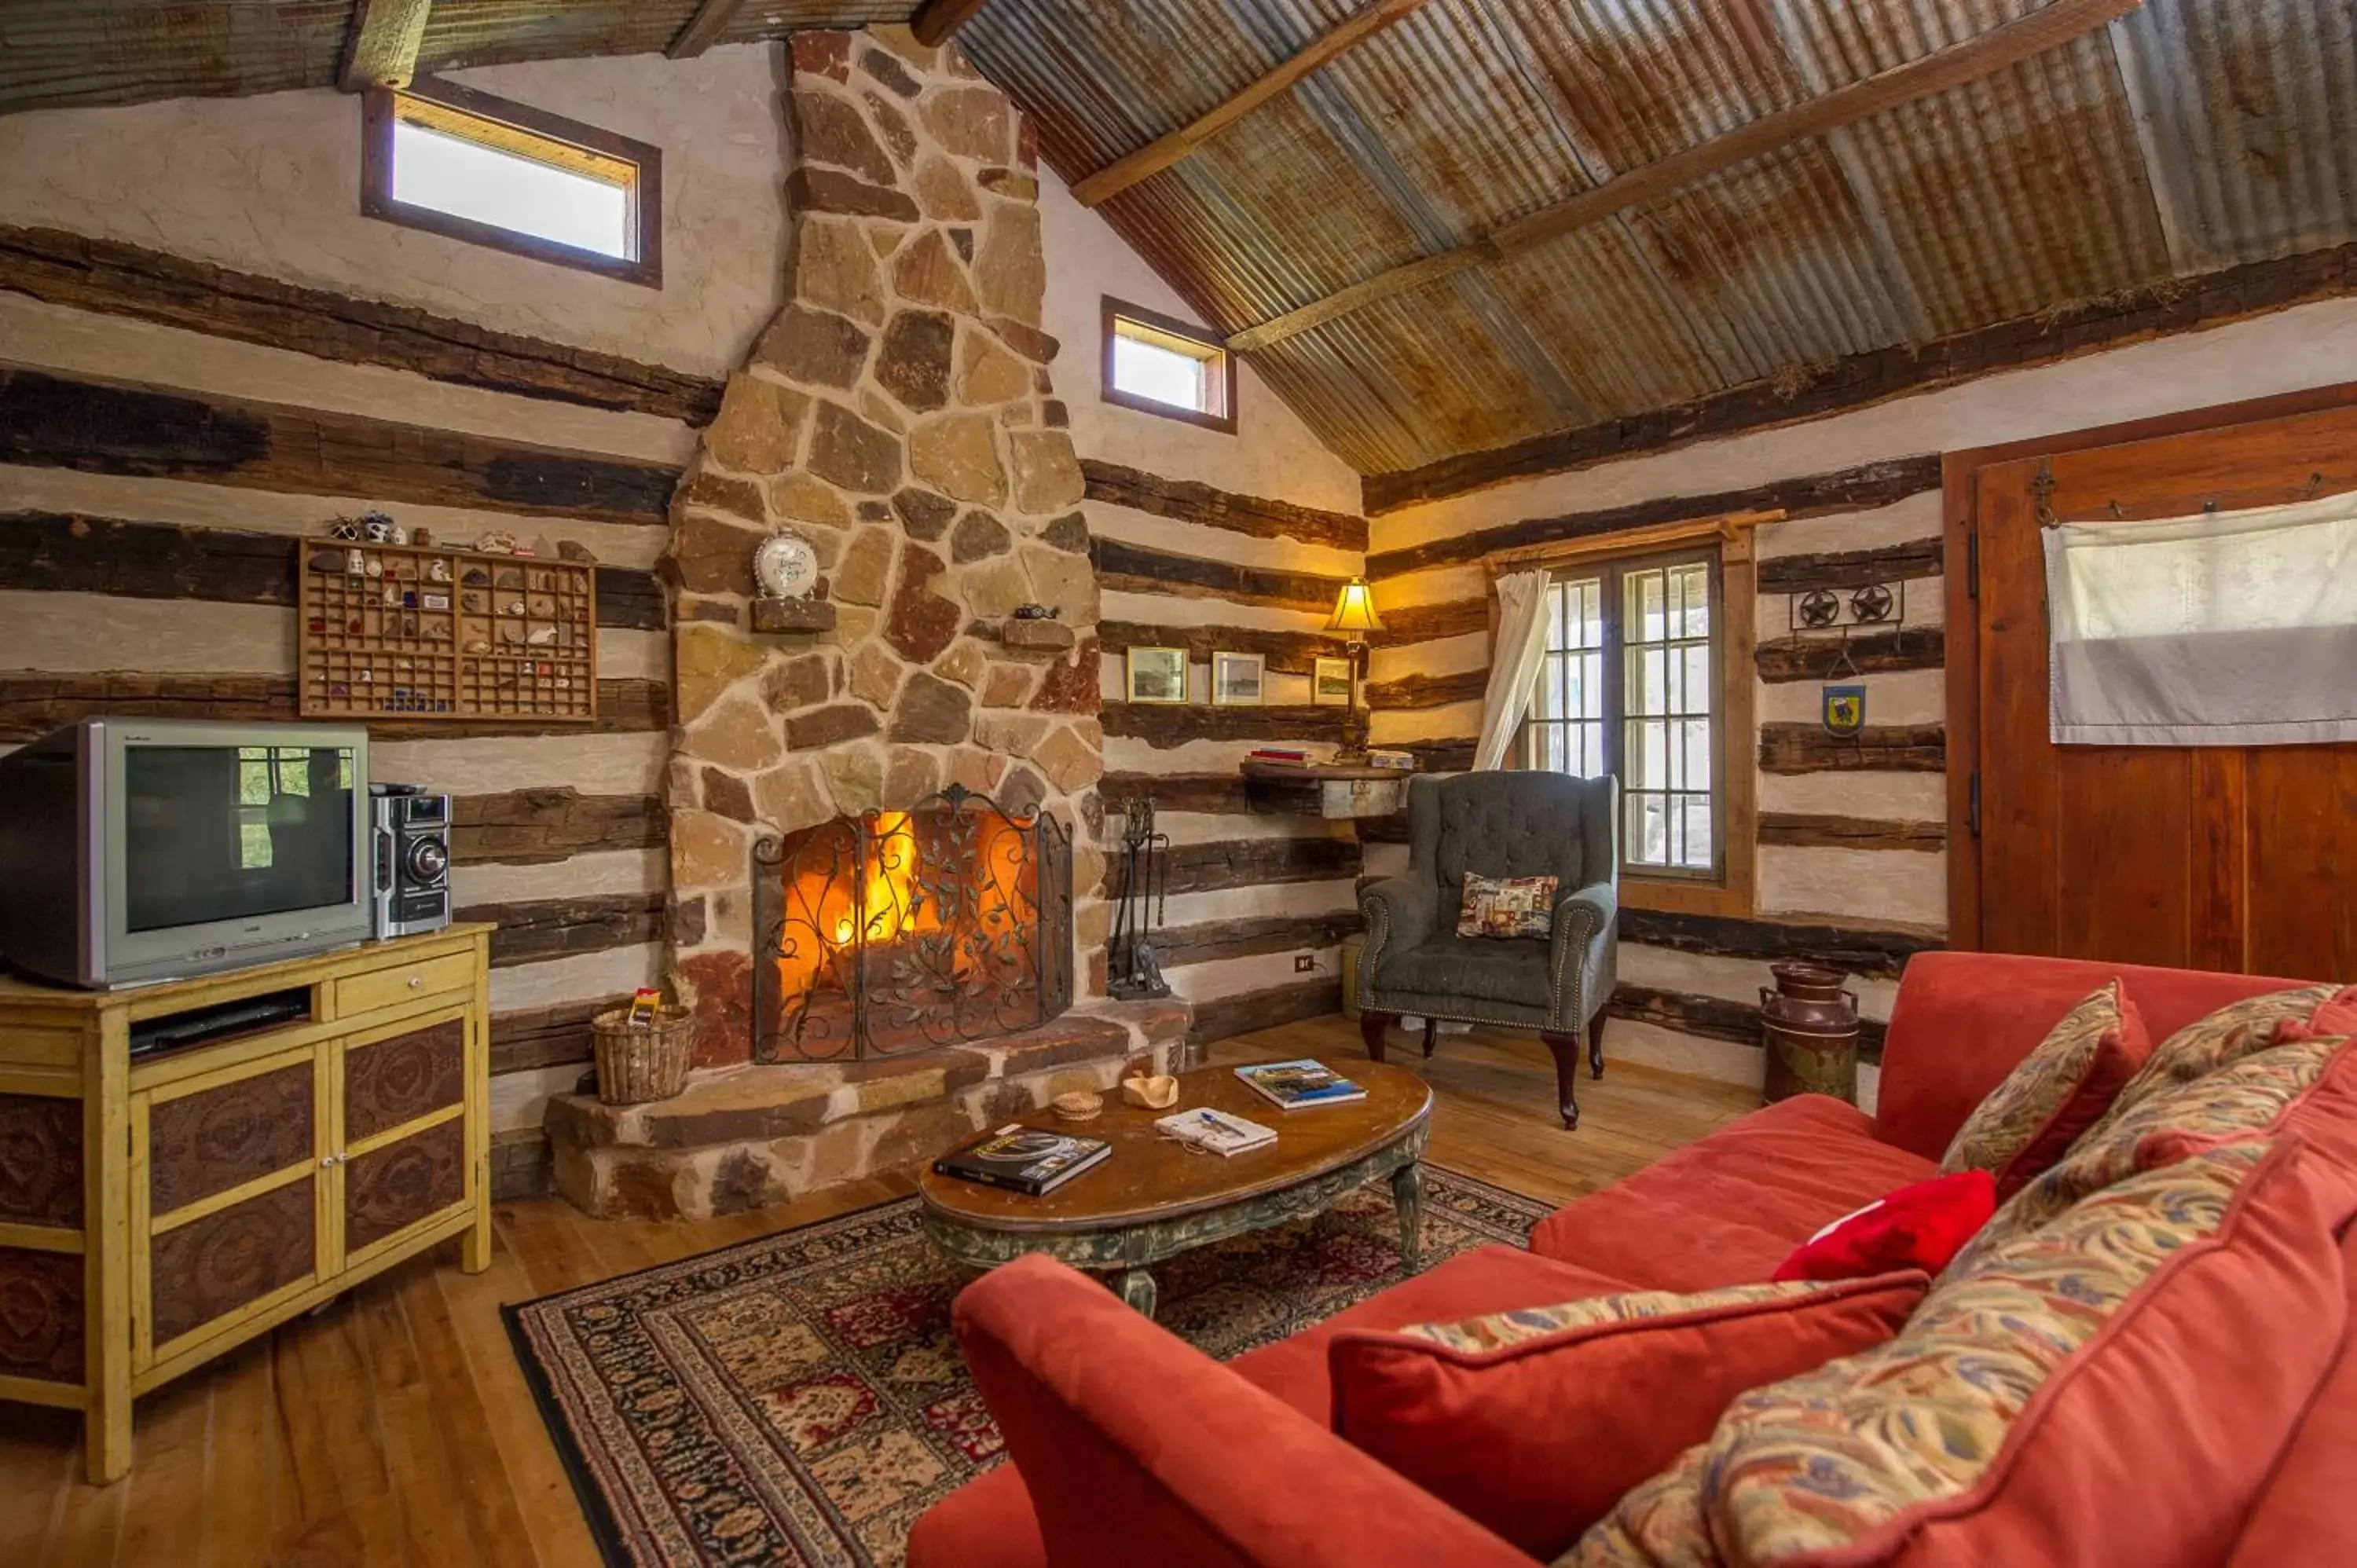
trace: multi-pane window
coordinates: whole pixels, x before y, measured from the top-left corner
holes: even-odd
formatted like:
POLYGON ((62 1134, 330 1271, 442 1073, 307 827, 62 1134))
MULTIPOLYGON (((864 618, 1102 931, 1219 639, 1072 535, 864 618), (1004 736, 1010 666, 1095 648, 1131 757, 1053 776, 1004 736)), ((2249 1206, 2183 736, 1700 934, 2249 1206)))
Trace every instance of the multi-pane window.
POLYGON ((1524 732, 1525 765, 1589 777, 1618 773, 1623 785, 1623 862, 1632 868, 1686 875, 1714 875, 1721 865, 1717 572, 1710 556, 1679 556, 1614 563, 1562 573, 1549 589, 1545 651, 1524 732))

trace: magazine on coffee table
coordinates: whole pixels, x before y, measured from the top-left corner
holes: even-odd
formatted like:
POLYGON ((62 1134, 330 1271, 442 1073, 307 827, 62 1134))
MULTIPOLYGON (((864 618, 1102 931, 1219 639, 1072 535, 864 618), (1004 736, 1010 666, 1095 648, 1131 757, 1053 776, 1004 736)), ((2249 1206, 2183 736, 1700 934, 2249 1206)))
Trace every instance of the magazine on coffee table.
POLYGON ((937 1173, 1035 1196, 1044 1195, 1104 1160, 1112 1151, 1112 1144, 1103 1140, 1050 1132, 1012 1123, 981 1135, 933 1162, 937 1173))
POLYGON ((1362 1100, 1367 1096, 1363 1087, 1312 1058, 1236 1067, 1235 1075, 1254 1090, 1286 1111, 1362 1100))

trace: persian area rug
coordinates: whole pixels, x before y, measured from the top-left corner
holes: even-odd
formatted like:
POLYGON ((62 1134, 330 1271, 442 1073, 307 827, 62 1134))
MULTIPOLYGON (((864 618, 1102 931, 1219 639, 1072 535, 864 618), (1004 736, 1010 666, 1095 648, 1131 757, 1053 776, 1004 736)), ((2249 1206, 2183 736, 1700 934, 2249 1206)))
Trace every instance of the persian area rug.
MULTIPOLYGON (((1001 1438, 965 1370, 950 1323, 951 1298, 975 1274, 934 1254, 920 1234, 918 1199, 908 1198, 505 1309, 512 1341, 608 1563, 621 1568, 750 1563, 847 1568, 900 1564, 909 1526, 927 1507, 1001 1460, 1001 1438)), ((1320 1321, 1401 1278, 1389 1186, 1378 1182, 1313 1219, 1215 1244, 1157 1266, 1159 1322, 1215 1358, 1230 1358, 1320 1321)), ((1520 1243, 1552 1207, 1426 1164, 1421 1251, 1427 1266, 1483 1243, 1520 1243)))

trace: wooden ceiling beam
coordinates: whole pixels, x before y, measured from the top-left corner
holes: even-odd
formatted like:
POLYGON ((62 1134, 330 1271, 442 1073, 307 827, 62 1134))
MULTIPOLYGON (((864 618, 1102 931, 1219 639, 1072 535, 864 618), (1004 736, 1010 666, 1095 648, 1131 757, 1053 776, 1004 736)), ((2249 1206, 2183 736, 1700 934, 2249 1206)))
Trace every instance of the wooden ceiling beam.
POLYGON ((1445 252, 1401 264, 1228 338, 1226 346, 1234 352, 1255 351, 1370 305, 1544 242, 1656 199, 1738 165, 1849 124, 1996 73, 2139 9, 2145 0, 2052 0, 2015 21, 1792 106, 1624 174, 1445 252))
POLYGON ((726 30, 741 5, 743 0, 702 0, 695 12, 665 48, 666 57, 676 59, 691 59, 701 55, 726 30))
POLYGON ((1349 49, 1419 6, 1425 0, 1372 0, 1367 5, 1195 121, 1129 154, 1074 184, 1071 192, 1084 207, 1094 207, 1117 193, 1179 162, 1213 135, 1269 100, 1284 92, 1349 49))
POLYGON ((406 88, 412 81, 433 0, 356 0, 339 83, 344 91, 361 91, 372 88, 406 88))
POLYGON ((983 9, 988 0, 926 0, 910 20, 911 29, 918 42, 931 48, 942 44, 983 9))

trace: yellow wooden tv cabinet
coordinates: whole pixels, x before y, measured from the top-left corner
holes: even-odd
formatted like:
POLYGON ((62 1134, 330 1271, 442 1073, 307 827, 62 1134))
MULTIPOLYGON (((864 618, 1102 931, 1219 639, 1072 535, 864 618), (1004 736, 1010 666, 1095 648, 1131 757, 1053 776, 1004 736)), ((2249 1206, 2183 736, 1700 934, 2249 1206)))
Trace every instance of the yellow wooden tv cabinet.
POLYGON ((488 924, 458 927, 198 980, 108 993, 75 992, 0 978, 0 1397, 83 1410, 88 1478, 111 1483, 130 1468, 133 1400, 401 1261, 455 1236, 470 1273, 490 1265, 488 924), (296 1014, 225 1037, 132 1058, 135 1026, 268 996, 296 1014))

